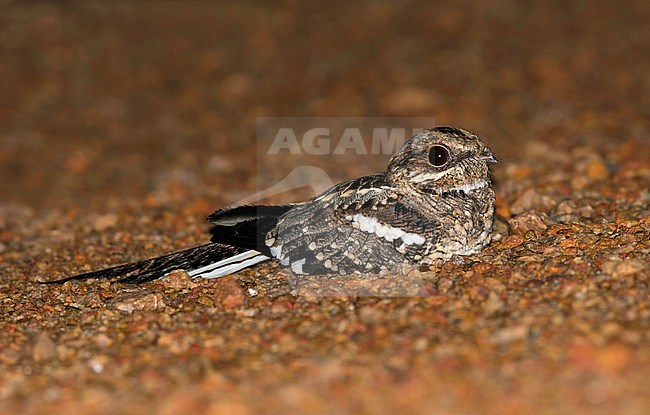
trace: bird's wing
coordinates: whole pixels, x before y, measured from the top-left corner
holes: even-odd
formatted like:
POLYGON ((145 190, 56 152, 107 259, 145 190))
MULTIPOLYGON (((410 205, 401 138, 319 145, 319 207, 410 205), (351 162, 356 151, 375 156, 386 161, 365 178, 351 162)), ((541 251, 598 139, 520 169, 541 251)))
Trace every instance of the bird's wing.
POLYGON ((374 271, 404 262, 408 257, 416 254, 428 238, 418 233, 426 221, 418 212, 404 203, 400 194, 386 180, 383 173, 359 178, 338 184, 309 202, 290 210, 280 218, 276 227, 268 233, 266 241, 272 256, 280 260, 283 265, 291 267, 294 272, 300 274, 348 273, 353 270, 370 270, 374 271))

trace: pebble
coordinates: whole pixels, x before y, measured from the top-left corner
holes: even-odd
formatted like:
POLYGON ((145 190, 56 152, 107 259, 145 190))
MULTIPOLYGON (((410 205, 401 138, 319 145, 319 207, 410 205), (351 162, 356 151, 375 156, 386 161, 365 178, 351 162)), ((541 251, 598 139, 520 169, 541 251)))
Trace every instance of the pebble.
POLYGON ((483 306, 483 310, 490 316, 498 313, 504 309, 505 305, 504 301, 501 298, 495 291, 491 291, 488 296, 483 306))
POLYGON ((161 281, 166 287, 179 291, 181 290, 188 289, 196 288, 198 285, 188 274, 185 270, 174 270, 167 274, 161 281))
POLYGON ((115 227, 117 224, 119 218, 117 214, 113 213, 108 213, 110 214, 105 214, 96 218, 93 222, 93 229, 98 232, 102 232, 115 227))
POLYGON ((504 249, 511 249, 515 247, 519 246, 525 242, 525 238, 521 235, 517 234, 513 235, 509 235, 503 242, 502 245, 504 249))
POLYGON ((539 210, 544 212, 548 212, 557 204, 554 198, 539 193, 533 187, 525 191, 512 205, 510 208, 512 214, 517 215, 529 210, 539 210))
POLYGON ((595 209, 589 204, 583 204, 579 205, 575 200, 569 199, 561 201, 556 207, 552 219, 559 223, 574 223, 578 222, 582 219, 589 219, 595 216, 595 209))
POLYGON ((90 359, 88 363, 92 371, 97 374, 104 372, 105 367, 110 364, 111 360, 110 356, 104 355, 95 355, 90 359))
POLYGON ((508 327, 500 330, 490 337, 490 342, 497 344, 507 344, 518 341, 523 339, 527 336, 528 332, 528 327, 521 325, 520 326, 508 327))
POLYGON ((597 158, 591 160, 587 163, 585 168, 587 176, 592 179, 597 180, 606 180, 609 176, 609 171, 603 160, 601 158, 597 158))
POLYGON ((541 236, 542 234, 548 227, 551 222, 547 214, 533 210, 529 210, 511 219, 510 222, 511 228, 513 233, 521 235, 525 235, 530 231, 534 232, 537 237, 541 236))
POLYGON ((213 301, 215 306, 222 308, 225 310, 231 310, 244 306, 248 298, 247 294, 244 289, 238 283, 233 276, 226 276, 215 281, 213 301))
POLYGON ((166 305, 161 294, 152 292, 140 291, 128 292, 118 295, 110 301, 112 307, 120 311, 126 312, 130 314, 136 311, 161 311, 165 309, 166 305))
POLYGON ((102 348, 107 348, 112 346, 114 342, 107 334, 103 333, 98 333, 93 339, 96 345, 102 348))
POLYGON ((43 362, 51 360, 56 354, 56 348, 55 344, 52 340, 49 333, 45 331, 38 333, 35 339, 34 345, 32 351, 32 356, 35 362, 43 362))

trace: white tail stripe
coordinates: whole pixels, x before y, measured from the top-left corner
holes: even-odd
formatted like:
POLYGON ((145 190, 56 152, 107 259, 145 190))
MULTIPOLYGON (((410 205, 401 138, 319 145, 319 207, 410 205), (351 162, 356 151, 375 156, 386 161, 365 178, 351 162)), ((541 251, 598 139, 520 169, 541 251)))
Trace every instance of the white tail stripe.
POLYGON ((242 261, 242 262, 230 264, 213 270, 209 272, 197 275, 197 276, 208 279, 218 278, 224 276, 237 272, 252 265, 265 261, 270 259, 270 258, 260 254, 258 256, 242 261))
POLYGON ((197 269, 189 271, 188 275, 192 277, 197 276, 211 270, 236 262, 250 258, 251 258, 261 254, 255 250, 250 250, 233 256, 197 269))

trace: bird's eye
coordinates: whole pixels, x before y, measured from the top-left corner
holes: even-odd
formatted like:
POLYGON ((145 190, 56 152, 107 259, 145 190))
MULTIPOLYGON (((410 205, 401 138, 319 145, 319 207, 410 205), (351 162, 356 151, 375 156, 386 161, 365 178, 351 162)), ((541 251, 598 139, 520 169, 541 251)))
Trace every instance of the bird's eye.
POLYGON ((437 167, 441 167, 445 165, 450 160, 450 155, 449 151, 446 147, 439 145, 435 145, 430 148, 429 154, 429 161, 433 166, 437 167))

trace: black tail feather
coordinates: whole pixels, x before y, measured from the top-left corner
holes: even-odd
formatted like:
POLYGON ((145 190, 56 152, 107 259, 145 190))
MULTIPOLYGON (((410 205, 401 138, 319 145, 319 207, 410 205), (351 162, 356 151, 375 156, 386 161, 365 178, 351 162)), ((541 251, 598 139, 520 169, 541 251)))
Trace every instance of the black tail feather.
POLYGON ((207 219, 208 222, 215 225, 231 226, 245 221, 256 220, 263 217, 272 218, 278 218, 295 206, 290 204, 291 205, 248 205, 224 208, 216 211, 209 215, 207 219))
POLYGON ((276 226, 279 219, 282 215, 291 209, 295 205, 287 205, 271 206, 267 205, 251 206, 246 205, 233 208, 227 208, 215 212, 208 217, 208 221, 215 225, 211 230, 212 237, 210 241, 255 250, 267 256, 272 256, 269 249, 265 243, 265 239, 268 232, 276 226))
POLYGON ((246 249, 228 246, 217 243, 210 243, 162 256, 132 263, 120 265, 104 269, 80 274, 53 281, 41 281, 41 283, 49 284, 62 283, 73 280, 83 280, 95 278, 106 279, 114 279, 118 282, 131 283, 141 283, 157 279, 174 270, 183 269, 188 271, 202 267, 246 251, 246 249))

